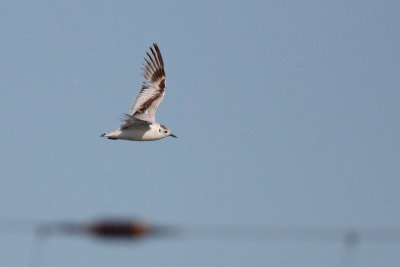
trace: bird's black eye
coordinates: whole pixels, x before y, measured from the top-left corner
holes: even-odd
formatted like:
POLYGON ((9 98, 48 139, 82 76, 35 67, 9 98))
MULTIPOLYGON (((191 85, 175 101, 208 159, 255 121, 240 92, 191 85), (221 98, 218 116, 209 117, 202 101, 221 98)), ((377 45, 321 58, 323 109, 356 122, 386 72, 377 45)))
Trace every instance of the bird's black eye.
POLYGON ((167 131, 163 131, 166 133, 167 133, 167 131))
POLYGON ((161 129, 159 129, 159 132, 161 132, 161 129))

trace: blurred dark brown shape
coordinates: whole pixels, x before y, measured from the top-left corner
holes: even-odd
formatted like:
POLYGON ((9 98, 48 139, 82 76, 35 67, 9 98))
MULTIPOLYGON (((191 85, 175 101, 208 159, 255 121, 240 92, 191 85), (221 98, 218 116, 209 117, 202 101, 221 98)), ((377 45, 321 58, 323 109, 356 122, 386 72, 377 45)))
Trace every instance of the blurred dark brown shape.
POLYGON ((40 236, 47 236, 56 234, 79 235, 87 235, 99 238, 108 239, 137 239, 152 236, 169 236, 177 234, 180 230, 175 227, 160 225, 155 226, 147 223, 142 220, 126 219, 102 219, 96 220, 86 223, 67 222, 42 224, 37 227, 37 234, 40 236))
POLYGON ((98 221, 90 224, 85 227, 86 232, 92 235, 97 237, 108 238, 137 238, 145 236, 153 233, 154 228, 148 224, 144 222, 140 221, 118 221, 98 221))

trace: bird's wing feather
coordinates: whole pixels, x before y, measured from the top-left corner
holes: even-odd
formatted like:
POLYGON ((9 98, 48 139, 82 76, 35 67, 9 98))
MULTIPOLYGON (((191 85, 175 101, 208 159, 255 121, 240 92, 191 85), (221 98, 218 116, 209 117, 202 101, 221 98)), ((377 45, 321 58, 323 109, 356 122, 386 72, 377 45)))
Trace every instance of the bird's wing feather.
POLYGON ((140 119, 144 119, 153 122, 155 121, 155 117, 156 111, 165 94, 166 76, 165 77, 164 65, 160 50, 159 49, 157 44, 153 42, 153 47, 150 47, 151 54, 147 52, 148 59, 145 58, 146 63, 143 68, 143 76, 145 80, 139 93, 135 99, 131 108, 130 113, 131 116, 140 117, 140 119))
POLYGON ((140 127, 149 128, 149 125, 151 125, 151 122, 146 120, 142 120, 133 116, 132 116, 129 114, 124 114, 124 117, 123 122, 120 128, 123 130, 127 129, 131 127, 135 127, 136 128, 140 127))

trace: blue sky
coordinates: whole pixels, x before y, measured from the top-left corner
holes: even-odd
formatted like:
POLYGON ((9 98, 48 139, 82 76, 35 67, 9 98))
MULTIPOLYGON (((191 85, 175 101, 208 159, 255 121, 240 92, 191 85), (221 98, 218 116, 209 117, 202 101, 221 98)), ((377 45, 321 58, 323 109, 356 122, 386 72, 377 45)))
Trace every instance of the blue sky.
MULTIPOLYGON (((328 226, 351 228, 399 226, 400 98, 399 1, 141 1, 3 1, 0 5, 0 119, 2 123, 0 162, 0 217, 42 221, 82 221, 104 216, 136 216, 157 223, 188 225, 261 225, 328 226), (141 83, 140 70, 146 50, 153 42, 157 42, 164 57, 167 77, 167 93, 157 112, 157 120, 172 130, 179 138, 168 138, 155 142, 110 141, 100 138, 100 134, 118 127, 120 115, 128 111, 141 83)), ((49 239, 44 248, 44 266, 341 266, 344 250, 343 243, 265 241, 198 239, 194 238, 151 240, 135 243, 109 244, 86 238, 57 237, 49 239)), ((0 266, 29 266, 35 241, 30 233, 10 234, 4 229, 0 239, 0 266)), ((367 243, 360 241, 354 266, 397 266, 400 261, 400 243, 367 243)))

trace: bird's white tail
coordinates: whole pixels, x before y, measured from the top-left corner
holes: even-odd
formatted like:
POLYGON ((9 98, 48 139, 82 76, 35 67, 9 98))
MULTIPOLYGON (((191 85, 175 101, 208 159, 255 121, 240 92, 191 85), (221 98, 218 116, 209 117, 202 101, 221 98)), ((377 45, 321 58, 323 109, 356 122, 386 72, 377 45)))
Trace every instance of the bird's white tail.
POLYGON ((104 133, 100 136, 102 137, 106 137, 106 138, 115 140, 118 139, 119 136, 121 132, 120 130, 116 130, 108 133, 104 133))

